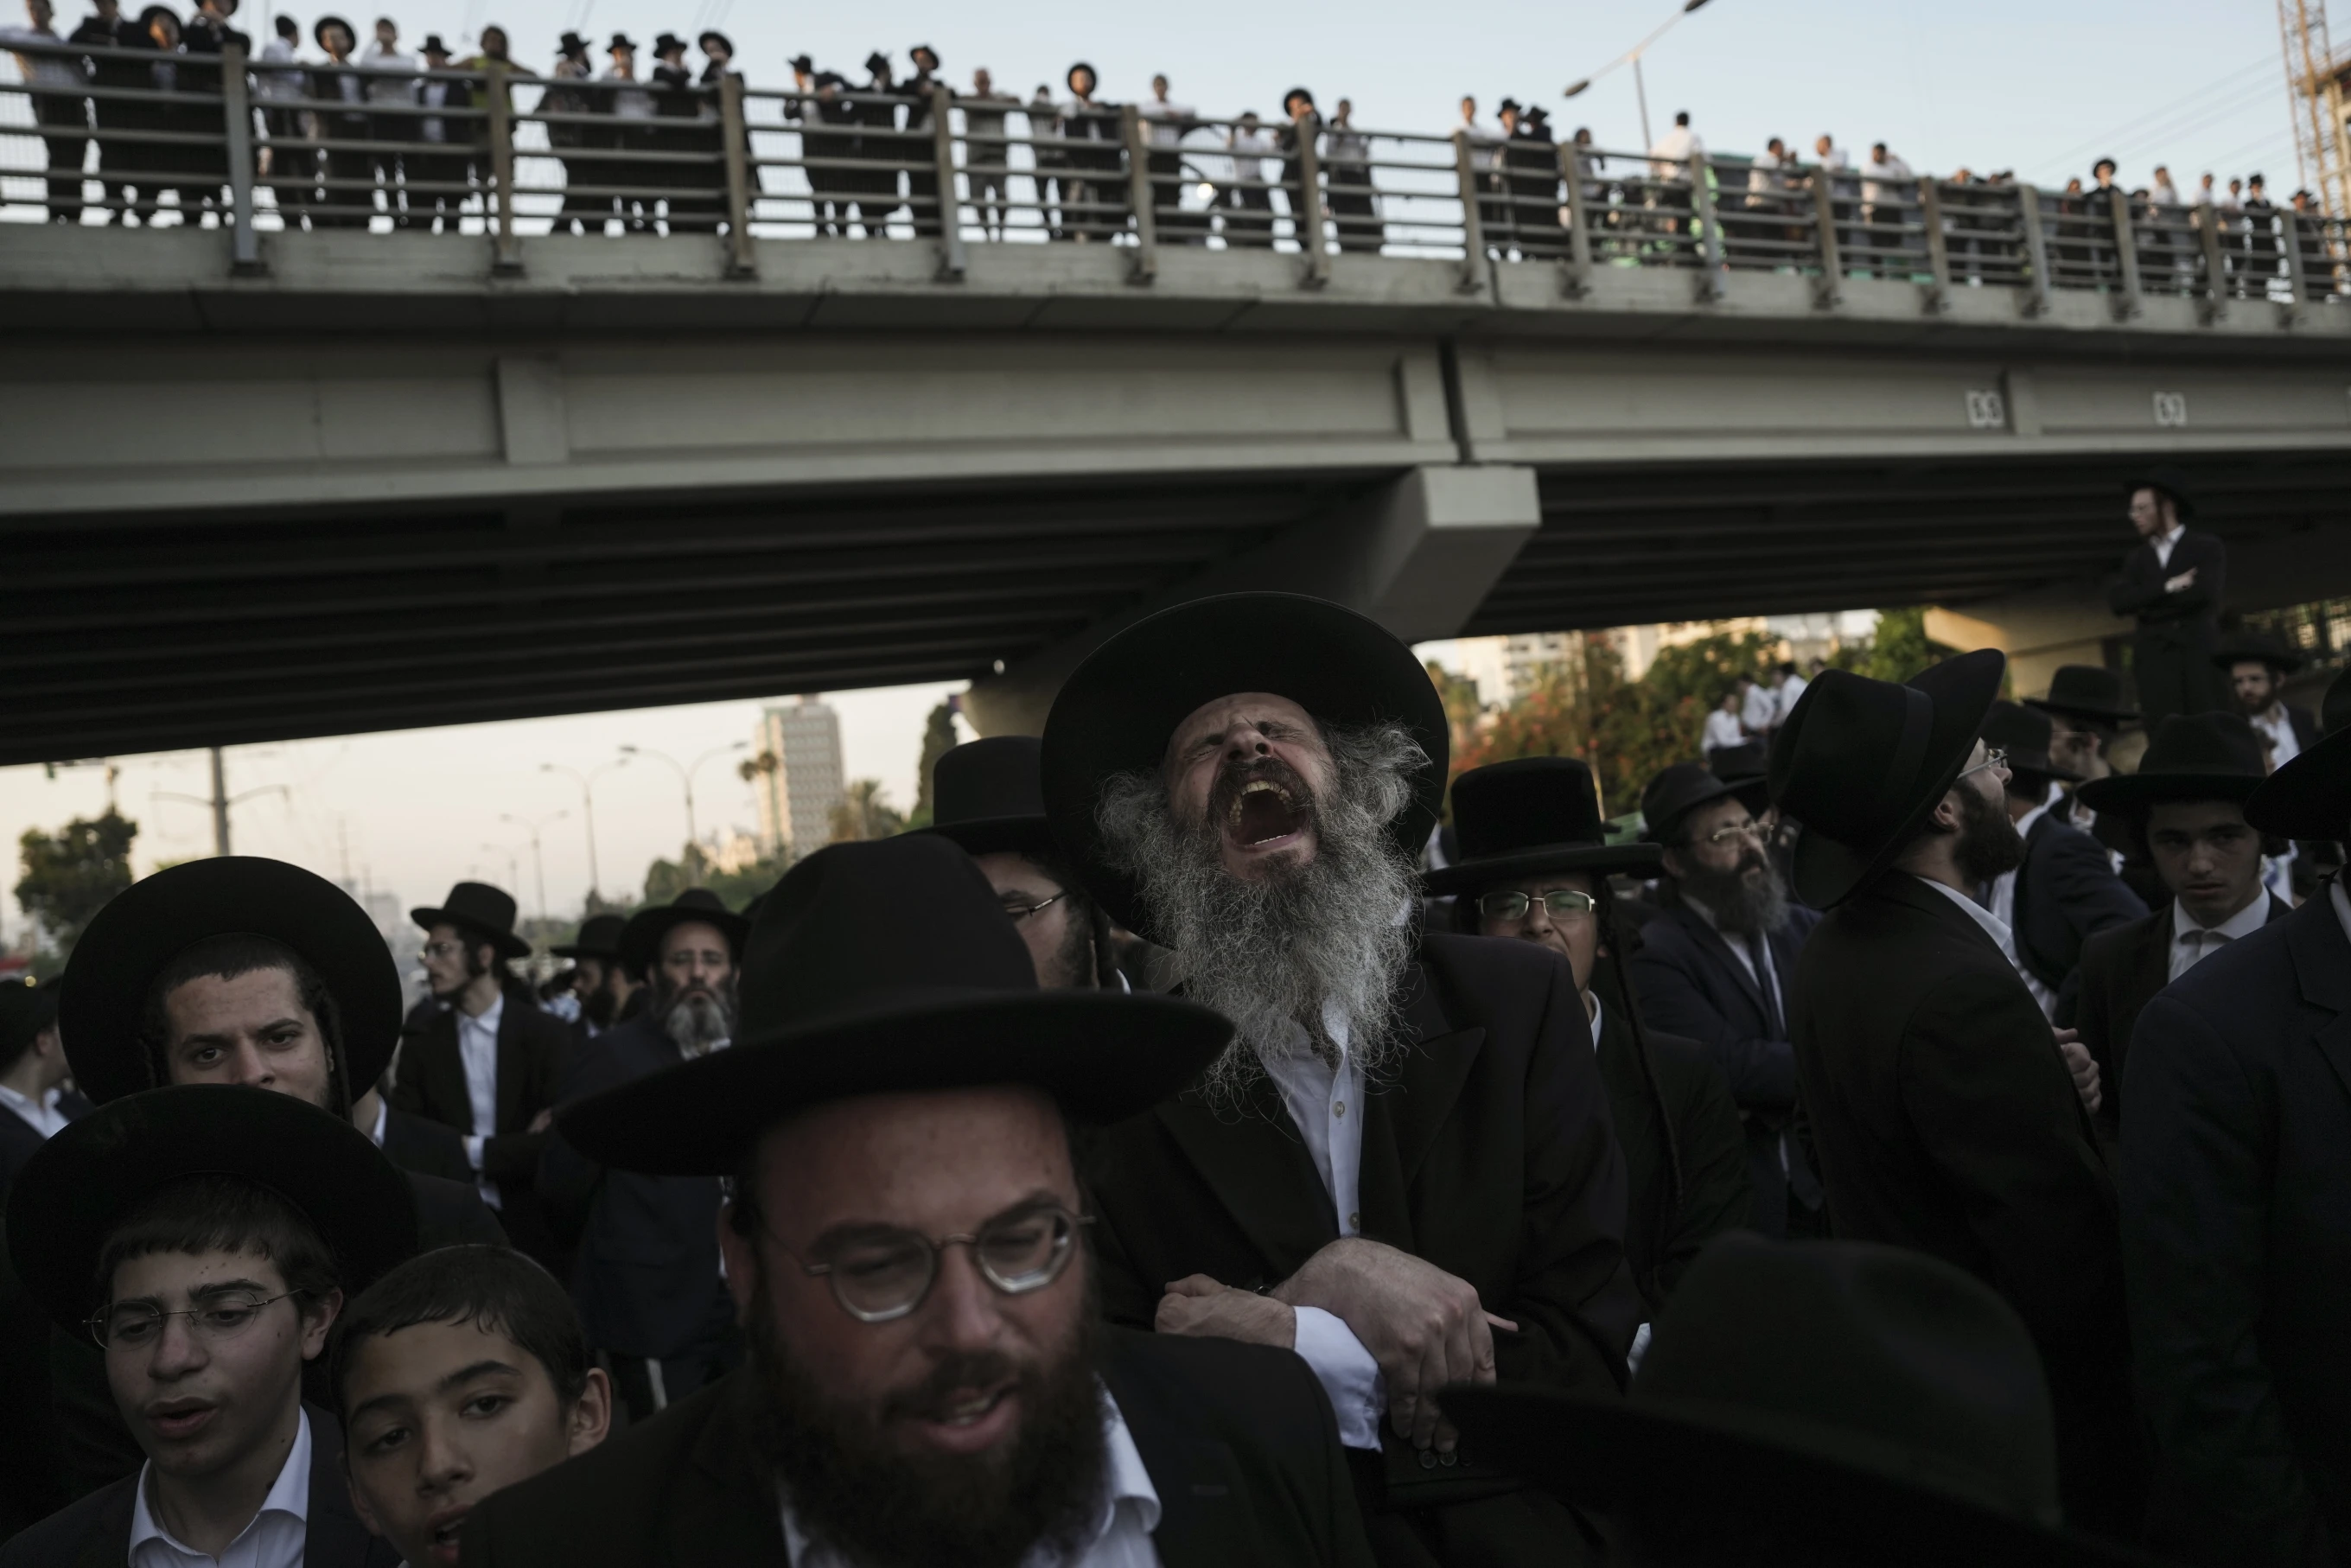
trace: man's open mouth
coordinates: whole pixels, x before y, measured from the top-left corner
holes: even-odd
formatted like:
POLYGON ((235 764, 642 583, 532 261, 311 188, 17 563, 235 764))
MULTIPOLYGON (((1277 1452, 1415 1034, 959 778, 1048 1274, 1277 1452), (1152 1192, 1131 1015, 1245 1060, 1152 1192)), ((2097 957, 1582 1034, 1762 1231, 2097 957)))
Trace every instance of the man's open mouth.
POLYGON ((1227 836, 1243 848, 1258 848, 1298 834, 1307 824, 1307 814, 1288 788, 1271 779, 1256 778, 1244 785, 1228 810, 1226 826, 1227 836))
POLYGON ((457 1561, 460 1531, 471 1511, 472 1504, 467 1503, 440 1511, 429 1521, 431 1528, 430 1541, 433 1552, 437 1560, 453 1563, 457 1561))

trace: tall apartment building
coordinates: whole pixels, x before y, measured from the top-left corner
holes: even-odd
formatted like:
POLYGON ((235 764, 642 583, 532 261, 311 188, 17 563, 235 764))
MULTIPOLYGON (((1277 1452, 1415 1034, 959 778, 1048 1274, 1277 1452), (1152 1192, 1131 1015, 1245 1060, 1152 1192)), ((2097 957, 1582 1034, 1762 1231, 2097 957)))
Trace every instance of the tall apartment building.
POLYGON ((831 841, 832 812, 843 799, 844 779, 839 717, 835 712, 813 695, 803 695, 792 704, 770 706, 764 710, 754 742, 755 752, 772 754, 778 760, 775 771, 758 776, 759 837, 763 851, 773 857, 789 852, 794 859, 813 852, 831 841))

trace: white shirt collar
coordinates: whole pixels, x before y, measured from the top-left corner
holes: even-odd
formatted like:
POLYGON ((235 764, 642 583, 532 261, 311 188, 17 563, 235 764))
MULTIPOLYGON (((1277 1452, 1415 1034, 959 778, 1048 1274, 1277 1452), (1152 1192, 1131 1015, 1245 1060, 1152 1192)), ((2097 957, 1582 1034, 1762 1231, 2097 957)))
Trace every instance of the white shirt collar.
POLYGON ((0 1084, 0 1106, 12 1112, 40 1134, 44 1139, 53 1136, 68 1124, 68 1120, 57 1107, 63 1092, 62 1086, 53 1088, 37 1099, 30 1098, 4 1084, 0 1084))
POLYGON ((380 1149, 383 1145, 388 1124, 388 1101, 379 1095, 376 1114, 370 1134, 371 1139, 380 1149))
POLYGON ((2351 895, 2346 894, 2342 877, 2338 875, 2330 885, 2330 896, 2335 911, 2347 940, 2351 940, 2351 895))
POLYGON ((2259 889, 2245 907, 2216 926, 2207 927, 2196 922, 2176 899, 2172 905, 2174 939, 2178 941, 2194 936, 2210 935, 2216 937, 2233 941, 2252 935, 2267 923, 2269 898, 2266 889, 2259 889))
MULTIPOLYGON (((201 1563, 225 1561, 235 1552, 236 1544, 254 1535, 272 1513, 287 1516, 299 1527, 293 1539, 297 1551, 286 1562, 288 1568, 300 1568, 303 1533, 307 1531, 308 1500, 312 1454, 312 1434, 306 1410, 298 1409, 298 1433, 277 1476, 255 1515, 219 1560, 203 1555, 172 1537, 150 1508, 152 1461, 141 1467, 126 1555, 135 1564, 147 1561, 201 1563), (152 1541, 169 1551, 141 1552, 141 1544, 152 1541)), ((277 1559, 259 1559, 266 1568, 277 1568, 277 1559)))
POLYGON ((461 1027, 469 1026, 483 1030, 495 1036, 501 1025, 505 998, 504 991, 502 987, 487 1009, 478 1015, 468 1015, 461 1006, 455 1008, 461 1027))
POLYGON ((1907 873, 1944 896, 1967 914, 1995 943, 2005 955, 2014 952, 2012 936, 2007 925, 1967 894, 1942 883, 1907 873))
POLYGON ((1600 1047, 1604 1019, 1604 1004, 1596 992, 1587 992, 1590 1001, 1590 1035, 1593 1050, 1596 1053, 1600 1047))
MULTIPOLYGON (((1108 1484, 1095 1531, 1063 1557, 1047 1557, 1032 1552, 1023 1568, 1053 1568, 1083 1564, 1128 1516, 1146 1539, 1156 1529, 1163 1512, 1159 1495, 1113 1395, 1103 1386, 1101 1397, 1109 1472, 1108 1484)), ((781 1522, 789 1563, 796 1568, 853 1568, 849 1560, 828 1547, 814 1546, 800 1526, 789 1500, 779 1490, 781 1522)))

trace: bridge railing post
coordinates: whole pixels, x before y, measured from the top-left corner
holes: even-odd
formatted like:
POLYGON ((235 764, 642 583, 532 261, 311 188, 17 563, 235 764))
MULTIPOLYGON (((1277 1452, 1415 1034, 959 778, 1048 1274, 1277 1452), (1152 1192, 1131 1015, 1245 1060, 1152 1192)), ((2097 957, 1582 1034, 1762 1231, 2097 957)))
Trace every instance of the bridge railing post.
POLYGON ((1928 175, 1918 182, 1919 204, 1924 229, 1930 281, 1926 298, 1926 310, 1930 314, 1941 314, 1949 308, 1951 281, 1948 238, 1944 229, 1940 186, 1938 179, 1928 175))
POLYGON ((2199 318, 2204 325, 2214 324, 2225 312, 2231 282, 2221 242, 2221 217, 2216 206, 2207 204, 2193 208, 2193 219, 2203 258, 2203 294, 2199 305, 2199 318))
POLYGON ((492 269, 497 273, 517 273, 522 270, 519 245, 514 231, 515 144, 513 114, 507 65, 491 60, 486 67, 486 111, 491 168, 490 190, 486 198, 494 204, 494 214, 488 224, 492 243, 492 269))
POLYGON ((1700 302, 1719 301, 1723 292, 1724 250, 1719 214, 1707 158, 1694 155, 1684 166, 1691 184, 1692 207, 1700 227, 1694 251, 1699 270, 1697 297, 1700 302))
POLYGON ((1836 222, 1834 193, 1834 172, 1823 165, 1813 169, 1811 179, 1820 277, 1815 288, 1815 304, 1822 308, 1834 308, 1842 304, 1843 265, 1836 222))
POLYGON ((252 108, 247 88, 246 50, 241 43, 230 40, 223 45, 220 73, 225 113, 225 156, 231 194, 232 271, 240 275, 266 271, 260 256, 254 216, 255 156, 252 108))
POLYGON ((1301 286, 1316 289, 1329 283, 1332 274, 1332 260, 1324 230, 1319 144, 1323 124, 1319 112, 1310 110, 1302 120, 1293 122, 1292 129, 1298 149, 1299 185, 1288 194, 1293 204, 1292 220, 1295 235, 1305 263, 1301 286))
POLYGON ((2040 190, 2030 183, 2015 185, 2028 272, 2024 314, 2034 318, 2045 314, 2050 307, 2049 254, 2040 190))
POLYGON ((728 237, 726 269, 730 277, 747 278, 757 275, 757 251, 751 229, 756 180, 749 155, 750 145, 744 103, 744 83, 740 76, 729 70, 720 75, 719 103, 728 237))
POLYGON ((2116 310, 2117 319, 2134 319, 2142 313, 2143 291, 2128 194, 2119 185, 2108 190, 2110 221, 2121 282, 2121 294, 2116 310))
POLYGON ((1479 175, 1468 131, 1457 130, 1452 135, 1456 156, 1456 170, 1462 215, 1464 252, 1458 287, 1461 293, 1477 293, 1486 288, 1487 257, 1480 210, 1479 175))
POLYGON ((1139 106, 1131 102, 1121 107, 1121 134, 1126 160, 1130 206, 1134 216, 1135 245, 1128 281, 1146 286, 1155 280, 1158 256, 1156 195, 1150 175, 1150 146, 1139 106))
POLYGON ((2290 298, 2297 313, 2310 303, 2309 257, 2304 253, 2304 225, 2302 215, 2289 205, 2280 212, 2280 246, 2286 265, 2290 298))
POLYGON ((1581 157, 1573 141, 1559 144, 1558 154, 1565 190, 1568 224, 1567 248, 1562 269, 1562 293, 1570 298, 1582 298, 1589 291, 1593 263, 1592 244, 1581 157))
POLYGON ((961 210, 951 117, 952 94, 945 85, 935 85, 929 90, 937 199, 936 221, 941 246, 939 277, 946 281, 961 281, 965 277, 967 259, 961 222, 961 210))

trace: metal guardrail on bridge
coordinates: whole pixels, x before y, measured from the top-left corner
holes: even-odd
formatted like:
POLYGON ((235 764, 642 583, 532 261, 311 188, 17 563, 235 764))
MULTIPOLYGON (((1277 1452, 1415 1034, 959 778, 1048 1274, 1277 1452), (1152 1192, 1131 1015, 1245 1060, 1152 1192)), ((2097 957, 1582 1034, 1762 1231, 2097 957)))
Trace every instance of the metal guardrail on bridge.
POLYGON ((731 74, 705 86, 543 77, 507 68, 415 72, 248 61, 235 45, 212 56, 11 42, 26 80, 0 86, 0 214, 13 219, 225 225, 235 268, 264 269, 263 235, 305 228, 394 228, 487 239, 494 268, 520 268, 525 239, 556 232, 716 235, 733 273, 756 272, 758 239, 884 239, 935 246, 942 277, 961 277, 972 246, 1065 243, 1119 246, 1134 281, 1149 283, 1168 246, 1269 250, 1299 256, 1302 286, 1319 287, 1358 255, 1453 259, 1465 293, 1483 290, 1491 264, 1550 265, 1574 296, 1607 267, 1682 269, 1704 299, 1742 270, 1802 275, 1828 305, 1849 277, 1908 281, 1936 310, 1959 288, 2013 288, 2032 314, 2056 290, 2102 292, 2126 319, 2145 295, 2288 304, 2351 308, 2351 253, 2343 222, 2285 210, 2241 214, 2136 200, 2119 190, 2054 193, 2022 184, 1918 178, 1714 157, 1673 161, 1543 141, 1365 131, 1306 116, 1294 122, 1154 118, 1150 106, 1074 104, 751 88, 731 74))

